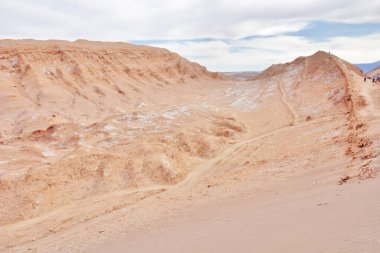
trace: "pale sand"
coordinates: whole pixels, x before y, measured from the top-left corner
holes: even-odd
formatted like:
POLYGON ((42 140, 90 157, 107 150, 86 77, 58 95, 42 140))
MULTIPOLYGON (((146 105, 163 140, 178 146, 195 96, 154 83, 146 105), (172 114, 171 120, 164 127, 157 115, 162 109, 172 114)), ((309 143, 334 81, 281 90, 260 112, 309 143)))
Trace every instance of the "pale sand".
POLYGON ((315 177, 320 177, 322 172, 325 179, 329 179, 329 174, 319 170, 300 175, 267 190, 255 192, 247 196, 238 196, 233 199, 227 199, 223 202, 206 204, 200 208, 190 212, 185 210, 168 220, 153 226, 150 231, 142 231, 115 238, 113 243, 88 248, 85 252, 106 252, 111 253, 132 252, 136 253, 159 252, 186 252, 190 253, 223 252, 330 252, 354 253, 361 252, 372 253, 379 252, 380 246, 380 199, 375 197, 380 193, 380 178, 373 179, 363 183, 352 183, 342 186, 333 183, 321 184, 313 184, 315 177))

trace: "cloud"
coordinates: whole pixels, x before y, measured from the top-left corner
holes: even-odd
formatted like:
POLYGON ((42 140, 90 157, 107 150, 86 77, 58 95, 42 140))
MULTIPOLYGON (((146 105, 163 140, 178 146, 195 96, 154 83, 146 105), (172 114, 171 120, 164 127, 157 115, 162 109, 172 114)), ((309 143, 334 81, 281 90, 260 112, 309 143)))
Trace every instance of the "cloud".
POLYGON ((76 39, 80 37, 105 40, 160 39, 190 39, 196 37, 231 38, 237 38, 249 35, 274 35, 288 31, 296 31, 302 28, 311 20, 323 20, 360 23, 377 22, 380 18, 380 5, 379 1, 365 2, 354 0, 289 0, 285 2, 278 0, 253 1, 245 0, 218 0, 214 1, 188 0, 164 0, 160 1, 148 0, 106 0, 62 0, 58 1, 40 0, 14 0, 0 2, 0 8, 2 12, 0 19, 2 23, 0 30, 2 36, 12 36, 11 27, 14 34, 21 36, 25 35, 42 38, 76 39))
POLYGON ((262 70, 275 63, 284 63, 292 60, 301 55, 310 55, 319 50, 330 51, 334 54, 344 59, 354 63, 361 62, 372 62, 377 60, 380 53, 380 48, 378 45, 380 41, 380 34, 371 35, 356 37, 333 37, 322 42, 312 40, 299 36, 292 36, 286 35, 257 37, 250 39, 231 40, 187 41, 167 41, 163 43, 153 43, 150 45, 164 47, 176 52, 181 52, 181 54, 189 59, 200 63, 215 71, 241 71, 262 70))
POLYGON ((342 53, 342 57, 363 62, 369 60, 373 61, 377 51, 373 45, 380 42, 378 37, 380 24, 380 1, 363 2, 358 0, 289 0, 285 2, 278 0, 212 0, 208 1, 196 0, 132 0, 62 0, 58 1, 42 0, 13 0, 0 2, 1 15, 0 38, 11 38, 59 39, 74 40, 81 38, 92 40, 115 41, 129 41, 140 44, 149 44, 168 48, 201 63, 214 70, 240 70, 261 69, 273 63, 292 59, 300 54, 307 54, 319 49, 332 50, 342 53), (356 43, 349 46, 340 43, 356 43))

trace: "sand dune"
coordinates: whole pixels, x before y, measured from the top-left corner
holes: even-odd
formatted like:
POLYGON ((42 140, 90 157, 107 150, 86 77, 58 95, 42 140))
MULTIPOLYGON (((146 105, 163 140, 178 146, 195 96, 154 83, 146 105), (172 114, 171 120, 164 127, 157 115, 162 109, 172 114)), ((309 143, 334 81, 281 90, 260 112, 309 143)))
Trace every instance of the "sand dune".
POLYGON ((120 43, 47 41, 0 41, 1 119, 0 140, 0 203, 5 203, 0 210, 0 252, 150 252, 154 249, 161 253, 170 242, 169 252, 244 252, 256 250, 263 252, 277 252, 282 249, 292 252, 318 251, 308 230, 316 226, 315 241, 324 244, 327 252, 354 252, 359 248, 373 253, 380 245, 374 240, 380 233, 376 219, 380 206, 371 196, 378 190, 376 175, 380 167, 379 152, 380 86, 363 81, 363 73, 351 64, 325 52, 318 52, 311 56, 298 58, 290 63, 274 65, 252 79, 244 81, 208 71, 204 68, 164 49, 120 43), (327 235, 321 232, 330 222, 348 232, 337 240, 330 240, 338 230, 327 229, 327 235), (362 210, 353 205, 357 200, 370 208, 362 223, 357 220, 362 210), (285 227, 299 223, 298 219, 307 221, 284 237, 285 227), (259 241, 260 235, 272 236, 280 243, 274 244, 268 239, 259 241), (343 219, 333 221, 326 217, 328 212, 343 219), (361 236, 359 241, 351 242, 363 231, 370 234, 361 236), (360 224, 365 224, 365 230, 356 229, 360 224), (218 231, 232 229, 233 233, 218 231), (353 223, 342 223, 355 218, 353 223), (340 197, 332 200, 338 191, 340 197))

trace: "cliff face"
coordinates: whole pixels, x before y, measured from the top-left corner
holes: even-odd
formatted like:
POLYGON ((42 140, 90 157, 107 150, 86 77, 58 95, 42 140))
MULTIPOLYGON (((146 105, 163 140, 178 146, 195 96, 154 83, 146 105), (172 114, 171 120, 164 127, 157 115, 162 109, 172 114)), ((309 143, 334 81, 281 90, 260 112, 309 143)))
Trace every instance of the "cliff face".
POLYGON ((164 49, 133 45, 122 43, 110 43, 78 41, 72 43, 61 41, 0 41, 0 74, 1 90, 0 97, 1 105, 0 114, 6 113, 9 121, 18 121, 17 126, 2 124, 0 132, 19 134, 26 129, 20 126, 20 122, 28 118, 59 116, 61 120, 85 123, 94 122, 101 118, 121 112, 127 108, 143 103, 148 104, 165 101, 165 96, 171 95, 167 87, 223 78, 217 73, 211 73, 197 63, 192 63, 176 54, 164 49))

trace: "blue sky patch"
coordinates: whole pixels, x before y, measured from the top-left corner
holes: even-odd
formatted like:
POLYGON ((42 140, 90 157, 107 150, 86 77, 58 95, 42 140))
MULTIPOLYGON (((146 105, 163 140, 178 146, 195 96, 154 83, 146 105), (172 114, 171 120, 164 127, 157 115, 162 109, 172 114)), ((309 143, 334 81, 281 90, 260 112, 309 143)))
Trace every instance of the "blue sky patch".
POLYGON ((360 24, 350 23, 330 22, 324 21, 313 21, 305 28, 296 32, 291 32, 284 34, 291 36, 297 36, 304 37, 311 40, 321 42, 319 41, 324 41, 330 38, 337 37, 357 37, 380 33, 380 23, 364 23, 360 24))

